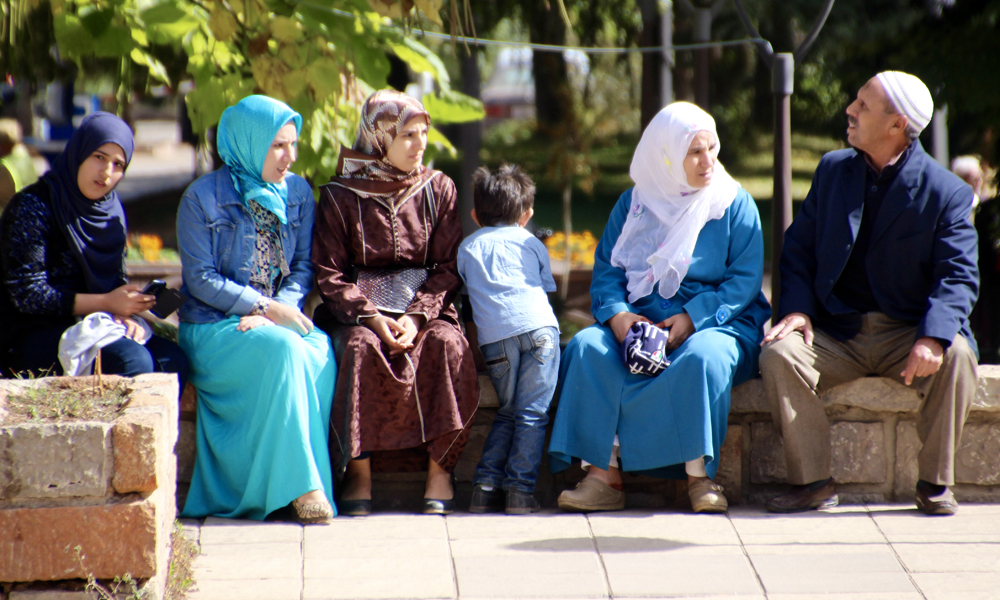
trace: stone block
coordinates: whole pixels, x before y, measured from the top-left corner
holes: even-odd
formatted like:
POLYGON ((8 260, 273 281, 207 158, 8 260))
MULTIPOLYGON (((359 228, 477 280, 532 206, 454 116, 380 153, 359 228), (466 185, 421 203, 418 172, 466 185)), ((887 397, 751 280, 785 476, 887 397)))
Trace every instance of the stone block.
POLYGON ((137 579, 155 576, 157 565, 157 529, 154 506, 148 500, 123 504, 96 506, 0 510, 0 530, 6 534, 0 537, 0 581, 10 582, 55 580, 85 578, 90 574, 97 578, 111 578, 128 573, 137 579), (81 546, 84 558, 80 562, 73 549, 81 546))
POLYGON ((978 369, 978 385, 977 396, 973 402, 972 411, 1000 412, 1000 365, 979 365, 978 369))
POLYGON ((154 413, 134 412, 130 411, 120 417, 113 426, 114 467, 113 486, 118 493, 123 494, 136 492, 147 493, 156 489, 158 485, 157 467, 159 439, 163 434, 160 430, 163 426, 162 416, 154 413))
POLYGON ((831 445, 832 475, 837 483, 881 483, 886 481, 887 473, 887 463, 884 430, 881 422, 838 422, 830 425, 831 445))
POLYGON ((720 452, 719 465, 715 481, 724 487, 726 499, 732 504, 738 504, 742 502, 742 464, 743 428, 739 425, 729 425, 727 435, 720 452))
POLYGON ((896 424, 896 442, 894 482, 894 492, 896 501, 912 500, 918 476, 918 455, 922 446, 918 436, 915 421, 901 421, 896 424))
POLYGON ((733 388, 731 394, 731 413, 737 414, 760 413, 770 413, 770 406, 764 392, 763 380, 758 376, 733 388))
POLYGON ((825 406, 837 405, 854 406, 880 412, 910 412, 915 411, 919 408, 921 401, 916 392, 890 379, 881 377, 865 377, 834 387, 820 396, 825 406))
POLYGON ((196 419, 197 407, 197 393, 196 389, 191 383, 187 383, 180 398, 180 417, 182 421, 193 421, 196 419))
POLYGON ((179 425, 179 433, 175 449, 177 464, 177 481, 188 483, 191 481, 196 455, 196 427, 195 423, 188 421, 181 421, 179 425))
POLYGON ((783 447, 783 440, 776 426, 769 422, 756 422, 751 425, 751 441, 750 474, 752 483, 767 483, 784 482, 787 478, 786 462, 783 447))
POLYGON ((980 485, 995 485, 1000 484, 1000 423, 965 424, 961 441, 956 453, 955 468, 956 483, 970 483, 980 485))
POLYGON ((95 422, 77 422, 49 424, 25 424, 0 428, 0 500, 28 498, 104 497, 107 493, 110 473, 110 424, 95 422))

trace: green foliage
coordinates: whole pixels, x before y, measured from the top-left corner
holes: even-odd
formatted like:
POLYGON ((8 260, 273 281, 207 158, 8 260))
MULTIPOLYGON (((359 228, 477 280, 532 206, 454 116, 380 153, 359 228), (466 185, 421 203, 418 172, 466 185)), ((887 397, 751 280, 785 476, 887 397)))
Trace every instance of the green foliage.
POLYGON ((171 536, 171 551, 164 596, 164 600, 183 600, 196 582, 194 578, 194 561, 200 553, 199 545, 188 539, 184 533, 182 524, 175 520, 171 536))

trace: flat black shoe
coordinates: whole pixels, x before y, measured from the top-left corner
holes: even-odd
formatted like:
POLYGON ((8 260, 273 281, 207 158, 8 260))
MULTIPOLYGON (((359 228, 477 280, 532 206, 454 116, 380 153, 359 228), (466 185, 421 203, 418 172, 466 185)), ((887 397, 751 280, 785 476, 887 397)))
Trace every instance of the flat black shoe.
POLYGON ((337 501, 338 514, 345 516, 367 516, 371 514, 372 510, 372 499, 365 499, 343 500, 337 501))
POLYGON ((795 485, 790 492, 771 499, 765 504, 768 511, 778 513, 794 513, 817 509, 827 509, 837 506, 839 501, 832 478, 805 485, 795 485))
POLYGON ((481 484, 475 484, 473 491, 469 510, 471 513, 482 514, 503 512, 505 508, 505 499, 503 490, 495 487, 489 491, 485 490, 481 484))
POLYGON ((918 509, 926 515, 939 516, 947 516, 954 515, 957 511, 958 507, 958 503, 950 489, 946 486, 937 486, 920 480, 916 489, 916 504, 918 509))
POLYGON ((452 514, 455 510, 455 503, 454 499, 443 500, 424 498, 423 503, 423 514, 430 514, 443 515, 452 514))
POLYGON ((505 510, 506 514, 517 515, 535 513, 539 511, 540 506, 536 498, 530 493, 519 490, 515 488, 509 488, 506 493, 506 505, 505 510))

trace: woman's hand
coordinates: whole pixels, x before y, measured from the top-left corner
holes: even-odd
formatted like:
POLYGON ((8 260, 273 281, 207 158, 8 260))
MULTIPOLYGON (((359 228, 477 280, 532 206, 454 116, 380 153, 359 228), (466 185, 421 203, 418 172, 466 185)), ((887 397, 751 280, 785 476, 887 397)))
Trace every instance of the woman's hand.
POLYGON ((241 332, 245 332, 261 326, 266 326, 275 325, 275 323, 263 315, 247 315, 241 317, 238 325, 237 326, 237 330, 241 332))
MULTIPOLYGON (((396 322, 403 328, 404 332, 396 338, 396 341, 407 350, 412 349, 413 345, 413 341, 426 322, 426 318, 423 315, 412 314, 401 316, 396 322)), ((397 352, 390 354, 399 354, 397 352)))
POLYGON ((684 311, 665 320, 656 326, 670 331, 666 350, 669 352, 674 350, 682 344, 695 330, 693 323, 689 315, 684 311))
POLYGON ((640 315, 623 311, 608 319, 606 325, 610 327, 620 345, 623 342, 632 324, 639 321, 651 323, 649 319, 640 315))
POLYGON ((136 284, 126 284, 102 295, 103 307, 99 309, 117 316, 130 317, 138 313, 151 309, 155 304, 156 300, 155 296, 140 293, 144 286, 136 284))
POLYGON ((408 346, 400 344, 398 340, 406 331, 404 327, 396 320, 380 314, 363 319, 362 324, 367 327, 379 336, 379 338, 390 348, 390 355, 394 355, 407 350, 412 347, 412 344, 408 346))
POLYGON ((307 335, 313 331, 313 323, 298 309, 281 303, 272 299, 265 314, 265 317, 278 325, 296 332, 303 336, 307 335))
POLYGON ((114 322, 125 326, 126 330, 125 337, 138 343, 142 344, 146 337, 145 329, 136 321, 129 317, 115 314, 113 317, 114 322))

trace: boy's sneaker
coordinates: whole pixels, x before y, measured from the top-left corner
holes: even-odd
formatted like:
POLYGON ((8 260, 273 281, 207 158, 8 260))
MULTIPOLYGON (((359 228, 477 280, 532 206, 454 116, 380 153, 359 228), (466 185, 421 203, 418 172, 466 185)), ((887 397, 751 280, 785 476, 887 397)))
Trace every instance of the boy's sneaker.
POLYGON ((473 513, 481 514, 503 512, 505 508, 505 502, 504 493, 501 488, 495 487, 490 490, 486 490, 482 484, 475 484, 473 491, 469 511, 473 513))
POLYGON ((540 507, 538 502, 532 494, 515 488, 509 488, 506 493, 506 514, 514 514, 514 515, 535 513, 538 512, 540 507))

